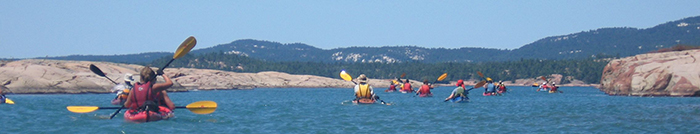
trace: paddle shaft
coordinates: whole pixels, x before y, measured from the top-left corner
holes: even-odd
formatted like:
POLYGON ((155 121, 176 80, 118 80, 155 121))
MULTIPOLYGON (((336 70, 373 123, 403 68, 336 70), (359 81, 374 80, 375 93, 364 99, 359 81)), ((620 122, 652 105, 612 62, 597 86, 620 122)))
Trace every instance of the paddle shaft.
POLYGON ((166 66, 161 67, 160 70, 162 70, 169 66, 175 59, 174 58, 172 59, 166 64, 164 65, 166 66))
POLYGON ((114 84, 119 84, 108 77, 106 76, 104 76, 102 77, 106 78, 114 84))
POLYGON ((117 115, 120 111, 120 110, 124 108, 124 106, 121 107, 111 115, 110 116, 109 120, 110 119, 111 119, 117 115))

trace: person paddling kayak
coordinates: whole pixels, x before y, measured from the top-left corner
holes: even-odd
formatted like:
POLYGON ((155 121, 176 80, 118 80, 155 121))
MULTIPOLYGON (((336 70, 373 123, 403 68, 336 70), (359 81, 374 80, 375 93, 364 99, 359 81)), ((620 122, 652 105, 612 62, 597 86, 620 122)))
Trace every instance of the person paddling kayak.
POLYGON ((559 87, 555 85, 554 81, 552 84, 553 85, 548 87, 550 88, 549 93, 556 93, 559 87))
POLYGON ((129 73, 126 73, 124 77, 124 83, 123 83, 116 85, 112 88, 112 92, 117 92, 116 96, 111 102, 111 104, 116 105, 124 105, 125 102, 127 98, 129 91, 133 88, 133 84, 132 83, 134 82, 133 77, 133 75, 129 73))
POLYGON ((452 100, 453 102, 457 102, 468 101, 469 99, 467 95, 470 93, 468 92, 474 88, 467 90, 466 91, 465 86, 463 80, 461 80, 461 79, 457 81, 456 86, 457 86, 452 92, 450 96, 445 99, 445 101, 452 100))
POLYGON ((430 90, 434 88, 428 81, 429 80, 425 80, 424 79, 423 84, 419 89, 416 94, 417 95, 419 95, 421 97, 431 97, 433 95, 430 90))
POLYGON ((397 91, 396 86, 394 83, 395 82, 390 81, 389 83, 390 83, 389 87, 386 91, 385 89, 385 92, 393 92, 397 91))
POLYGON ((499 81, 497 86, 496 87, 498 91, 499 95, 500 94, 507 92, 507 88, 506 87, 503 83, 502 81, 499 81))
POLYGON ((494 83, 492 79, 490 78, 486 78, 487 83, 484 87, 485 89, 484 95, 495 95, 496 93, 496 88, 494 83))
POLYGON ((355 94, 355 99, 352 101, 355 103, 370 104, 376 102, 375 95, 373 91, 373 88, 366 82, 368 81, 366 76, 364 74, 360 74, 357 79, 358 81, 357 86, 356 84, 354 88, 355 94))
POLYGON ((159 106, 163 103, 159 96, 165 90, 173 85, 171 79, 160 70, 156 73, 148 66, 141 69, 140 76, 141 82, 136 83, 133 88, 129 93, 126 101, 124 104, 125 107, 129 108, 125 114, 125 118, 129 120, 133 117, 142 113, 152 117, 144 119, 147 121, 151 119, 155 120, 166 119, 170 117, 173 111, 169 108, 164 106, 159 106), (156 83, 156 74, 162 76, 166 83, 156 83))
POLYGON ((403 93, 412 93, 413 91, 413 89, 408 79, 406 79, 401 90, 399 90, 403 93))
POLYGON ((539 87, 537 90, 539 92, 541 90, 547 91, 547 88, 550 88, 547 86, 547 82, 543 82, 539 87))
MULTIPOLYGON (((124 102, 125 103, 129 93, 133 88, 134 87, 132 83, 136 82, 133 78, 133 74, 127 73, 126 73, 124 77, 124 83, 114 86, 112 90, 113 92, 117 92, 117 96, 113 99, 111 103, 114 105, 124 105, 124 102)), ((175 108, 174 104, 170 99, 165 90, 162 91, 156 95, 159 102, 164 102, 160 104, 161 106, 165 106, 172 110, 173 109, 175 108)))

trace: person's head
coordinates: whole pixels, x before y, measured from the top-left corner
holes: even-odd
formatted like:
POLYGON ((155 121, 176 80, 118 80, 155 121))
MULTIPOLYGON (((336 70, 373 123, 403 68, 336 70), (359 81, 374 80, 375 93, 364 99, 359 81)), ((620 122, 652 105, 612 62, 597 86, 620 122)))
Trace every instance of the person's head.
POLYGON ((156 76, 155 72, 152 70, 150 66, 145 66, 145 67, 141 69, 140 74, 141 78, 140 76, 141 82, 145 83, 150 82, 155 80, 156 76))
POLYGON ((405 83, 409 83, 409 80, 407 79, 406 78, 405 83))
POLYGON ((394 82, 390 81, 389 80, 390 85, 394 85, 394 82))
POLYGON ((423 83, 424 84, 428 84, 429 83, 428 80, 424 80, 423 83))
POLYGON ((124 82, 129 85, 134 82, 133 75, 134 74, 126 73, 124 77, 124 82))
POLYGON ((456 86, 462 86, 464 83, 462 79, 461 79, 457 81, 456 86))
POLYGON ((359 83, 367 83, 367 79, 366 75, 362 74, 360 74, 357 79, 358 79, 359 83))

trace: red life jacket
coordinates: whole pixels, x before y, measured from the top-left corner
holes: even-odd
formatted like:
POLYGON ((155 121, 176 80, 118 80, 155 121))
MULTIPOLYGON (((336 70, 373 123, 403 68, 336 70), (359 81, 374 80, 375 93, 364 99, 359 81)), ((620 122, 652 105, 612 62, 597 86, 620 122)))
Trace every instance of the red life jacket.
POLYGON ((422 85, 418 92, 421 94, 428 94, 432 93, 430 91, 430 86, 426 84, 425 84, 423 85, 422 85))
POLYGON ((552 89, 549 91, 557 91, 558 87, 556 86, 551 86, 550 88, 552 89))
POLYGON ((411 91, 412 89, 411 88, 411 84, 409 83, 404 83, 404 85, 402 89, 400 90, 405 91, 411 91))
POLYGON ((131 105, 128 107, 131 109, 139 109, 144 103, 145 102, 150 100, 152 101, 156 101, 155 99, 157 94, 152 93, 152 86, 153 86, 152 82, 148 82, 143 84, 137 82, 134 86, 133 90, 131 90, 131 93, 133 93, 133 97, 128 99, 131 99, 131 105))
POLYGON ((395 91, 396 90, 396 86, 394 85, 390 85, 389 90, 391 90, 395 91))

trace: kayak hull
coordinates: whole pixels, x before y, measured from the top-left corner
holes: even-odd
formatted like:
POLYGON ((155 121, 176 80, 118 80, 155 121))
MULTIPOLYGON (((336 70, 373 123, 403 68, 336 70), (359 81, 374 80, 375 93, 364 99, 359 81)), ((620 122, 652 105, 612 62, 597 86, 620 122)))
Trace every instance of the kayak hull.
POLYGON ((460 97, 457 97, 453 98, 449 101, 456 103, 467 103, 469 100, 466 98, 460 97))
POLYGON ((127 110, 124 115, 124 119, 127 121, 131 122, 135 122, 139 123, 144 122, 149 122, 163 120, 168 119, 174 116, 173 111, 168 108, 164 106, 159 106, 160 109, 159 112, 148 111, 136 112, 138 110, 133 109, 127 110))
POLYGON ((353 103, 358 104, 372 104, 376 103, 376 100, 372 99, 370 99, 362 98, 364 99, 354 100, 353 103))
POLYGON ((483 96, 499 96, 502 94, 496 93, 489 93, 485 92, 484 91, 483 96))
POLYGON ((430 94, 419 94, 419 97, 431 97, 434 95, 430 94))

